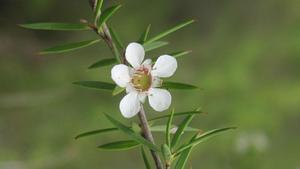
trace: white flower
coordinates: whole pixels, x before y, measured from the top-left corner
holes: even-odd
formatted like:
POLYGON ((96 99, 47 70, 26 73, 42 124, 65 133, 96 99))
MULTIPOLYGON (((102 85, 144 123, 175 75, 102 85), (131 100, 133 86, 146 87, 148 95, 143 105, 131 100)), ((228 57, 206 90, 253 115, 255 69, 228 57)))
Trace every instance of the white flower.
POLYGON ((144 103, 147 96, 148 96, 150 106, 155 110, 160 112, 168 109, 171 104, 171 96, 168 90, 157 88, 161 86, 162 80, 159 78, 166 78, 172 76, 175 72, 177 68, 177 62, 175 58, 171 56, 167 55, 163 55, 159 57, 152 68, 151 59, 146 59, 143 63, 145 52, 143 46, 137 43, 130 43, 126 49, 125 56, 127 61, 132 67, 127 66, 123 64, 116 65, 112 68, 111 72, 111 76, 114 81, 117 85, 121 87, 126 88, 127 95, 121 100, 119 107, 121 112, 124 117, 129 118, 133 117, 140 111, 141 107, 141 103, 144 103))

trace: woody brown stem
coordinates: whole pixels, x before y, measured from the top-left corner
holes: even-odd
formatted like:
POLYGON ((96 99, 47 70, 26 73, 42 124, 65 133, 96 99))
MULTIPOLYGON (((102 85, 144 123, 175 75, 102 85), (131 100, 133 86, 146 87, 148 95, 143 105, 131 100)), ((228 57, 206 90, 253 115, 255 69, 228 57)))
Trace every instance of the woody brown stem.
MULTIPOLYGON (((139 111, 138 116, 139 118, 142 131, 142 134, 144 138, 145 138, 154 144, 155 144, 153 136, 150 130, 149 126, 145 112, 143 108, 143 106, 142 105, 140 112, 139 111)), ((151 150, 151 153, 156 165, 156 168, 158 169, 162 169, 163 167, 162 168, 162 163, 160 158, 157 152, 153 150, 151 150)))

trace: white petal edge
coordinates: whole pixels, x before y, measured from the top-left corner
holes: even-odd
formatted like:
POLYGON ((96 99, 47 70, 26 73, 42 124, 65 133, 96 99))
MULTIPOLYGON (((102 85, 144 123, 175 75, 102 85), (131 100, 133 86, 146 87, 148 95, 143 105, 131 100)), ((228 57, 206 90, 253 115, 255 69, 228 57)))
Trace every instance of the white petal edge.
POLYGON ((124 96, 120 103, 119 107, 122 115, 126 118, 130 118, 134 116, 140 111, 141 107, 141 105, 138 94, 137 92, 131 92, 124 96))
POLYGON ((163 55, 159 57, 153 67, 153 68, 152 72, 151 72, 153 76, 163 77, 164 78, 172 76, 175 72, 177 68, 177 60, 173 57, 169 55, 163 55))
POLYGON ((121 87, 126 87, 128 83, 129 83, 131 78, 130 79, 129 70, 130 68, 127 66, 123 64, 118 64, 120 65, 116 65, 112 68, 111 73, 111 77, 116 84, 121 87))
POLYGON ((126 59, 134 68, 138 68, 141 64, 144 59, 145 53, 145 51, 142 45, 138 43, 132 42, 134 43, 131 43, 127 46, 125 54, 126 59))
POLYGON ((170 92, 164 89, 152 88, 150 88, 148 92, 149 102, 150 106, 156 111, 160 112, 166 110, 170 107, 172 98, 170 92))

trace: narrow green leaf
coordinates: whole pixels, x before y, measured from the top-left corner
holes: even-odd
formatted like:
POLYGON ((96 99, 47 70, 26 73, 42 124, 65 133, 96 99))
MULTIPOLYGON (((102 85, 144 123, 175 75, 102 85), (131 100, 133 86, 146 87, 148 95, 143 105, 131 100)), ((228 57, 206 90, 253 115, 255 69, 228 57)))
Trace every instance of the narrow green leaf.
POLYGON ((142 156, 146 169, 151 169, 151 166, 147 157, 144 147, 141 147, 141 152, 142 156))
POLYGON ((174 113, 174 109, 173 109, 170 114, 168 120, 166 127, 166 142, 169 148, 171 146, 171 142, 170 131, 172 125, 174 113))
POLYGON ((171 148, 174 148, 180 139, 182 135, 183 134, 185 129, 190 123, 194 117, 195 116, 193 113, 192 115, 188 115, 181 123, 178 127, 178 128, 172 140, 171 144, 171 148))
POLYGON ((173 157, 172 158, 172 153, 169 146, 167 144, 163 144, 161 147, 161 149, 164 159, 166 163, 166 164, 170 165, 171 161, 173 157))
POLYGON ((185 55, 189 54, 193 51, 190 50, 186 50, 188 51, 180 51, 168 54, 176 58, 178 58, 185 55))
POLYGON ((116 86, 112 93, 113 96, 115 96, 123 92, 124 90, 125 92, 125 88, 122 88, 118 86, 116 86))
POLYGON ((158 41, 156 42, 148 43, 143 45, 143 46, 145 50, 145 52, 148 52, 155 49, 165 46, 169 44, 170 43, 162 41, 158 41))
MULTIPOLYGON (((174 116, 182 116, 186 115, 199 114, 203 113, 199 107, 197 110, 184 112, 176 113, 174 113, 174 116)), ((161 115, 163 116, 159 116, 148 120, 149 122, 159 120, 164 118, 168 118, 170 116, 168 115, 161 115)))
POLYGON ((144 43, 147 39, 151 28, 151 24, 149 24, 146 29, 143 33, 139 39, 139 41, 138 42, 142 44, 144 44, 144 43))
POLYGON ((29 24, 20 24, 19 26, 23 27, 23 28, 39 30, 45 30, 62 31, 72 31, 85 30, 89 30, 91 29, 88 25, 79 23, 33 23, 29 24))
POLYGON ((110 29, 109 27, 112 38, 116 45, 119 49, 124 49, 124 46, 121 40, 115 31, 111 26, 110 29))
POLYGON ((101 149, 103 150, 116 151, 124 150, 128 150, 136 147, 140 145, 141 144, 136 141, 132 140, 127 140, 123 141, 120 141, 104 144, 97 147, 101 149))
POLYGON ((47 54, 62 53, 72 51, 86 47, 90 46, 99 42, 101 41, 98 39, 96 40, 90 40, 78 42, 65 44, 49 48, 45 49, 40 52, 40 54, 45 55, 43 54, 47 54))
POLYGON ((95 8, 94 23, 98 23, 97 22, 101 14, 101 9, 103 4, 103 0, 96 0, 97 2, 95 8))
POLYGON ((121 123, 110 116, 106 114, 105 115, 110 122, 114 125, 120 130, 124 133, 128 135, 131 139, 133 139, 138 142, 142 144, 155 151, 160 151, 160 148, 159 148, 155 145, 149 141, 144 138, 140 135, 134 132, 133 130, 126 126, 121 123))
POLYGON ((174 82, 164 81, 161 87, 161 88, 170 89, 186 90, 189 90, 198 89, 198 87, 193 85, 182 83, 174 82))
MULTIPOLYGON (((158 125, 154 126, 151 126, 150 129, 152 132, 162 132, 166 133, 166 129, 167 125, 158 125)), ((186 127, 184 130, 184 132, 196 132, 200 130, 200 129, 195 128, 191 127, 186 127)), ((170 128, 171 129, 175 127, 177 128, 177 126, 173 125, 171 125, 170 128)))
POLYGON ((179 158, 176 164, 174 169, 184 169, 185 166, 187 162, 188 158, 189 157, 192 150, 192 147, 189 147, 191 148, 185 150, 181 153, 179 158))
POLYGON ((103 12, 98 21, 98 22, 97 26, 99 30, 105 22, 121 7, 121 5, 116 5, 114 6, 113 6, 103 11, 103 12))
MULTIPOLYGON (((178 51, 180 52, 175 52, 168 54, 171 56, 176 57, 174 58, 179 58, 180 57, 188 54, 192 52, 190 51, 178 51)), ((152 59, 155 63, 156 61, 159 57, 160 56, 158 56, 154 57, 152 59)))
MULTIPOLYGON (((178 159, 174 169, 184 169, 184 168, 186 164, 190 154, 193 148, 194 147, 191 147, 187 149, 180 153, 180 157, 178 159)), ((190 141, 191 142, 195 140, 199 134, 197 133, 195 136, 194 135, 190 141)))
POLYGON ((73 84, 88 88, 95 89, 104 90, 108 90, 112 91, 115 87, 116 85, 111 83, 96 81, 80 81, 76 82, 73 82, 73 84))
POLYGON ((151 43, 160 39, 180 29, 194 22, 194 20, 190 20, 190 21, 185 22, 174 27, 163 32, 156 36, 152 38, 145 42, 147 43, 144 44, 151 43))
POLYGON ((88 67, 88 69, 92 69, 99 68, 106 66, 109 66, 117 63, 117 60, 114 58, 105 58, 107 59, 103 59, 94 63, 88 67))
POLYGON ((226 131, 236 129, 236 127, 227 127, 225 128, 215 129, 204 133, 202 134, 193 141, 189 143, 188 144, 181 147, 176 151, 176 153, 180 153, 185 150, 193 146, 195 146, 199 144, 200 143, 201 143, 210 138, 226 131))
POLYGON ((82 137, 92 136, 98 134, 99 134, 110 132, 119 130, 116 128, 105 128, 107 129, 102 129, 94 130, 82 133, 76 136, 75 139, 84 138, 82 137))

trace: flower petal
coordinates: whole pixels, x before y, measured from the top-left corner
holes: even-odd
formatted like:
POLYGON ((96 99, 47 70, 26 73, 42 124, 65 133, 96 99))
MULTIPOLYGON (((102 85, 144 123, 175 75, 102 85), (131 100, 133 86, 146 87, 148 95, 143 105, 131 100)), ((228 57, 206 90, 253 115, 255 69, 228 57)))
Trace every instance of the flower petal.
POLYGON ((112 68, 111 73, 111 77, 116 84, 121 87, 126 87, 131 78, 130 79, 129 70, 130 68, 127 66, 123 64, 118 64, 120 65, 116 65, 112 68))
POLYGON ((150 72, 152 68, 152 60, 150 59, 146 59, 142 64, 144 68, 148 69, 150 72))
POLYGON ((142 45, 137 43, 131 43, 127 46, 125 54, 126 58, 126 59, 134 68, 138 68, 141 64, 144 59, 145 53, 144 49, 142 45))
POLYGON ((125 118, 130 118, 134 116, 139 112, 141 108, 141 104, 139 100, 138 93, 136 92, 129 92, 121 101, 119 107, 122 114, 125 118))
POLYGON ((148 92, 150 93, 148 95, 149 99, 149 103, 151 107, 155 110, 160 112, 168 109, 171 104, 171 95, 168 90, 155 88, 150 88, 148 92))
POLYGON ((153 65, 152 75, 165 78, 163 77, 168 77, 172 76, 175 72, 177 68, 177 62, 175 58, 171 56, 167 55, 161 55, 157 60, 154 66, 153 65))

